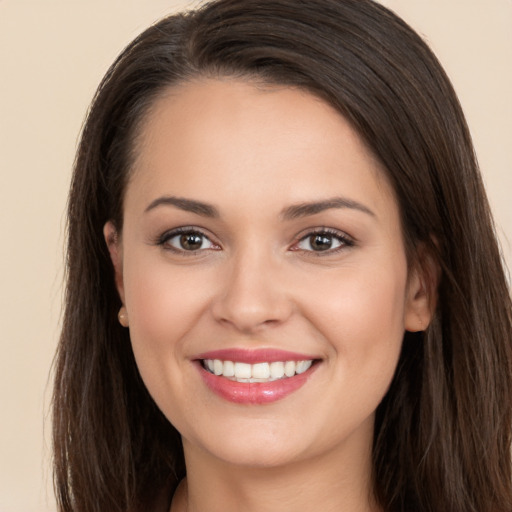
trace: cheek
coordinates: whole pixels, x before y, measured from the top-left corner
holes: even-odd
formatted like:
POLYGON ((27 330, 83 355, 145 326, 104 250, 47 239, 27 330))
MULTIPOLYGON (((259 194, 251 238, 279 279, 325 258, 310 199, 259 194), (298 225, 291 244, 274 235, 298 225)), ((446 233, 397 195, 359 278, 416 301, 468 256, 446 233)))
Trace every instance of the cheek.
POLYGON ((203 291, 204 276, 178 269, 174 269, 164 262, 154 262, 155 258, 149 258, 146 263, 142 257, 128 262, 125 267, 125 277, 126 303, 130 316, 130 329, 133 334, 137 333, 144 343, 162 344, 163 348, 171 349, 184 336, 191 325, 204 309, 207 298, 203 291))
POLYGON ((185 386, 185 378, 187 348, 186 341, 187 335, 199 321, 208 299, 202 294, 200 286, 206 276, 193 275, 185 270, 173 269, 164 261, 153 258, 137 257, 133 256, 125 261, 124 273, 126 305, 128 309, 132 347, 139 371, 151 395, 164 411, 176 408, 173 396, 179 396, 185 386), (170 388, 176 392, 169 394, 170 388))
POLYGON ((344 421, 353 422, 353 427, 374 413, 388 389, 396 369, 402 345, 404 330, 403 320, 405 277, 397 274, 371 275, 368 271, 362 275, 353 271, 350 277, 346 277, 343 287, 333 287, 324 296, 324 310, 316 309, 316 325, 320 327, 323 336, 328 342, 332 356, 329 360, 332 367, 330 386, 335 397, 331 397, 331 402, 336 401, 340 406, 337 413, 340 424, 344 421), (347 411, 351 411, 350 419, 346 418, 347 411))
POLYGON ((386 270, 380 271, 369 266, 357 268, 343 269, 337 276, 325 280, 324 286, 320 287, 322 293, 317 293, 308 303, 309 318, 327 342, 332 358, 339 367, 336 374, 341 379, 353 378, 365 386, 373 384, 386 389, 395 370, 401 348, 404 332, 404 318, 406 275, 405 266, 389 265, 386 270))
POLYGON ((321 288, 322 292, 311 302, 318 315, 324 316, 323 325, 331 326, 334 332, 339 331, 340 335, 347 333, 353 333, 346 339, 357 338, 365 332, 380 332, 384 337, 403 329, 403 321, 405 290, 405 278, 396 279, 394 274, 371 275, 367 272, 349 271, 343 274, 347 274, 328 280, 331 281, 321 288), (314 307, 315 304, 322 307, 314 307))

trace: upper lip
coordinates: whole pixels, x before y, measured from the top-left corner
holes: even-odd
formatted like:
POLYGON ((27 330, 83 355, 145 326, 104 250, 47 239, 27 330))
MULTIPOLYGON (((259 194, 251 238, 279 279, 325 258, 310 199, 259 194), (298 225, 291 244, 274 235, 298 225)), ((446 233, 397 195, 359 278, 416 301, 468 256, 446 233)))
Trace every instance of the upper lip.
POLYGON ((235 348, 228 348, 205 352, 194 357, 195 360, 216 359, 224 361, 233 361, 251 364, 266 362, 274 362, 297 361, 321 359, 318 357, 306 354, 270 348, 251 349, 235 348))

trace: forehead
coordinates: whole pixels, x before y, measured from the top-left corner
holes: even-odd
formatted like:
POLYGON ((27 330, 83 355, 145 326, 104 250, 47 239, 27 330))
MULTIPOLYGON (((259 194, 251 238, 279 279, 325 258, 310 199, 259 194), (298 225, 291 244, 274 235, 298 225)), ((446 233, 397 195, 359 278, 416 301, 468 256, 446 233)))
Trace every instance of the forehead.
POLYGON ((293 202, 348 192, 375 202, 391 198, 394 202, 394 195, 382 167, 347 121, 332 107, 314 95, 296 88, 255 84, 247 81, 225 79, 195 81, 170 88, 156 100, 141 126, 136 147, 136 159, 127 195, 150 196, 158 191, 189 196, 211 202, 214 191, 220 200, 222 193, 245 197, 247 203, 271 200, 293 202))

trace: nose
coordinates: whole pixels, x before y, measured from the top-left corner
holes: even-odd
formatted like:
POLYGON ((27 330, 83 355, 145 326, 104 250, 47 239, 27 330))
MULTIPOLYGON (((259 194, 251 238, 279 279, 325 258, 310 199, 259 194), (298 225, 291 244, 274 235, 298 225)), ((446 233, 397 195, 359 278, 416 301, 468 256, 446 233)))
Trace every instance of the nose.
POLYGON ((217 321, 238 331, 245 334, 250 334, 258 332, 266 328, 282 324, 292 315, 293 305, 286 282, 282 266, 272 258, 259 252, 246 251, 226 261, 226 268, 223 274, 221 285, 212 305, 212 312, 217 321))

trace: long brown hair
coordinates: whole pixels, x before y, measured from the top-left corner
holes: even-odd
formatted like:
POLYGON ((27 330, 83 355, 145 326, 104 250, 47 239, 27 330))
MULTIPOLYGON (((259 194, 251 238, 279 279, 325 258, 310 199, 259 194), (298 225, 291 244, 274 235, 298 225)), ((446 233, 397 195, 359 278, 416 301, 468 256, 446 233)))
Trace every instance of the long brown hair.
POLYGON ((233 76, 302 88, 323 98, 348 119, 386 170, 398 198, 410 264, 424 264, 421 255, 429 254, 439 267, 436 313, 425 333, 405 335, 401 357, 391 387, 377 411, 373 455, 375 498, 386 511, 498 512, 512 510, 511 439, 512 411, 512 307, 489 208, 465 120, 450 81, 425 43, 398 17, 372 0, 216 0, 195 11, 167 17, 145 31, 124 50, 100 84, 85 123, 75 163, 68 206, 67 285, 63 328, 57 355, 53 413, 54 431, 55 485, 60 512, 132 512, 153 509, 155 495, 172 491, 185 472, 180 436, 155 405, 139 377, 127 331, 117 323, 120 304, 102 228, 111 219, 120 231, 123 223, 123 196, 133 159, 134 141, 143 118, 164 89, 197 77, 233 76))

